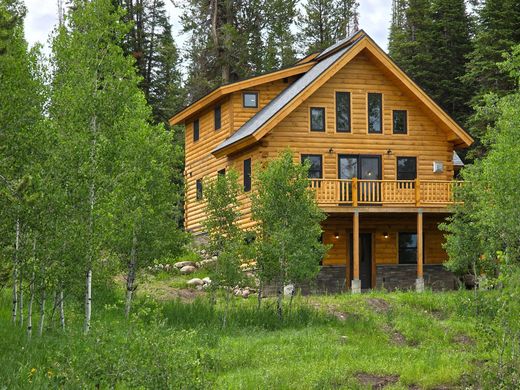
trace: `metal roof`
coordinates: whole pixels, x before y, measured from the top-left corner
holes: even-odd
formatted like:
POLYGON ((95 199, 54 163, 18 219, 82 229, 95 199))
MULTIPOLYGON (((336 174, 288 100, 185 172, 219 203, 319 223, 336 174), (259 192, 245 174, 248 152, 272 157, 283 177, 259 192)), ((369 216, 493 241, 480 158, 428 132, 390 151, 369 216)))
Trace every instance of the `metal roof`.
MULTIPOLYGON (((353 47, 364 35, 364 34, 357 39, 338 51, 334 54, 327 57, 320 61, 291 85, 284 90, 249 120, 233 134, 214 149, 212 153, 216 152, 254 134, 274 116, 302 92, 353 47)), ((345 44, 353 35, 323 51, 320 55, 321 56, 327 51, 331 52, 333 49, 345 44)))

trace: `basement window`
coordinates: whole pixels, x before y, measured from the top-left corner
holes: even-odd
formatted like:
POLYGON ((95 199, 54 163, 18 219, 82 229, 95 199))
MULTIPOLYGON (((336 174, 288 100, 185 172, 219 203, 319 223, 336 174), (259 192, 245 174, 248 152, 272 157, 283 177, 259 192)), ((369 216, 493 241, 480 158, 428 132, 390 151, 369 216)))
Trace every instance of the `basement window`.
POLYGON ((417 233, 405 233, 399 232, 399 264, 417 264, 417 233))

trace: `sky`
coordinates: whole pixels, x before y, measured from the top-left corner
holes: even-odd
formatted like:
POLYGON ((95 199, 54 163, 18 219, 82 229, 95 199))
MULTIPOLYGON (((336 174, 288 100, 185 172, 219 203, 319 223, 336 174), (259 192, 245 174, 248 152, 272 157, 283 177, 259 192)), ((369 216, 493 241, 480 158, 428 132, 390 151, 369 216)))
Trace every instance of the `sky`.
MULTIPOLYGON (((57 0, 24 0, 28 9, 28 13, 25 23, 26 38, 32 46, 37 42, 45 44, 49 35, 57 21, 57 0)), ((391 17, 391 0, 360 0, 360 27, 366 31, 384 50, 387 50, 387 41, 389 28, 391 17)), ((174 30, 174 36, 178 36, 181 41, 184 37, 178 35, 180 31, 179 13, 179 9, 172 4, 171 1, 166 1, 170 18, 172 22, 174 30)))

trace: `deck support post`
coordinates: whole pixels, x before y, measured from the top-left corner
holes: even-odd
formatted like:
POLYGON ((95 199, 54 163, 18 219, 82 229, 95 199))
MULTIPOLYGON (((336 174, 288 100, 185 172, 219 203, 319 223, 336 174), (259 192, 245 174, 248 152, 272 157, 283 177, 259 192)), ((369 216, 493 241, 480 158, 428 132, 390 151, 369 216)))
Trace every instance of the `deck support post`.
POLYGON ((353 278, 351 283, 351 289, 352 293, 361 293, 361 282, 359 278, 359 262, 360 258, 359 247, 359 211, 355 209, 353 216, 353 273, 352 271, 353 278))
POLYGON ((419 292, 423 292, 425 287, 424 283, 423 264, 423 210, 418 208, 417 221, 417 268, 416 291, 419 292))

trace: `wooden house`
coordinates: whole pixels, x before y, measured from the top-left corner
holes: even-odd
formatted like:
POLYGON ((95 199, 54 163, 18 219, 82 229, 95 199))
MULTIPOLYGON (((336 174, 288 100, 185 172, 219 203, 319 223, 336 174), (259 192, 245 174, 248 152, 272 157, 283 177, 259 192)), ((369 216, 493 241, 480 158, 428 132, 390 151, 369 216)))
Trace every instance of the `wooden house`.
POLYGON ((450 212, 454 187, 461 184, 454 180, 454 173, 461 164, 455 149, 468 148, 473 139, 408 77, 364 31, 361 30, 323 51, 306 57, 291 67, 219 87, 173 116, 170 125, 184 124, 186 137, 185 177, 186 181, 185 228, 194 234, 203 234, 201 223, 204 218, 203 179, 217 175, 232 167, 241 173, 244 193, 241 197, 242 227, 251 227, 250 208, 251 175, 253 166, 275 157, 289 146, 299 161, 310 159, 309 184, 315 193, 318 204, 328 216, 323 225, 323 242, 333 245, 323 262, 318 282, 330 290, 349 288, 354 292, 374 287, 423 289, 425 284, 435 288, 453 287, 453 277, 441 266, 447 256, 442 247, 443 235, 438 226, 450 212))

